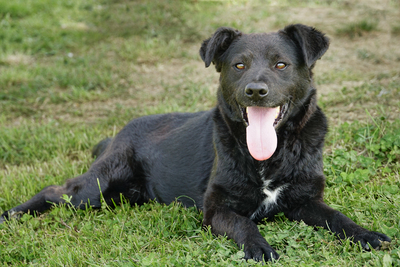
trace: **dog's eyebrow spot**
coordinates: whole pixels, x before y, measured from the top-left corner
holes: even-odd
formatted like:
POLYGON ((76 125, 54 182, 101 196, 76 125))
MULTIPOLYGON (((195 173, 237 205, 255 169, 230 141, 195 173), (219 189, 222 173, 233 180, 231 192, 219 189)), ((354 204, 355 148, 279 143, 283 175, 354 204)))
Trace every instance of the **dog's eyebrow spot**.
POLYGON ((240 53, 233 53, 233 57, 230 60, 231 62, 236 63, 241 62, 245 62, 245 63, 253 60, 254 58, 254 53, 251 51, 247 50, 240 53))
POLYGON ((281 54, 276 53, 272 55, 271 56, 268 52, 266 56, 270 61, 272 65, 273 63, 273 66, 280 62, 285 62, 285 64, 289 65, 290 61, 290 59, 288 59, 288 57, 281 54))

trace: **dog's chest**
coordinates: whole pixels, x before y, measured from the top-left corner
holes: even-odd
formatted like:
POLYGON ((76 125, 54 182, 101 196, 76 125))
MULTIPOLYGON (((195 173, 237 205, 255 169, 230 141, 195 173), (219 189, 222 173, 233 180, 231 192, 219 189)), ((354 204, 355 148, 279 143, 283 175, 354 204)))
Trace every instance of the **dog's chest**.
POLYGON ((283 186, 282 186, 272 189, 269 188, 269 182, 270 181, 266 182, 264 187, 262 190, 262 191, 265 195, 265 197, 263 203, 264 206, 268 206, 272 204, 276 203, 277 200, 283 188, 283 186))
POLYGON ((264 198, 256 210, 251 216, 250 218, 253 219, 260 219, 266 217, 277 208, 277 202, 280 197, 281 197, 282 193, 287 186, 287 184, 284 184, 279 186, 275 186, 271 185, 273 184, 271 180, 266 180, 264 183, 262 188, 260 188, 262 194, 264 198))

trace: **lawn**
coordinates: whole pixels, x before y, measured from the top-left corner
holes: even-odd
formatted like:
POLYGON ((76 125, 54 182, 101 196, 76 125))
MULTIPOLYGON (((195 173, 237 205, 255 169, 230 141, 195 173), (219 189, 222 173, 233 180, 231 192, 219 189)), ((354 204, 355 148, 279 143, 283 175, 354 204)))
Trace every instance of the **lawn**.
MULTIPOLYGON (((58 184, 87 170, 93 160, 90 155, 92 147, 103 138, 114 135, 132 118, 150 114, 181 111, 190 112, 208 109, 214 106, 218 77, 213 67, 206 69, 198 54, 201 42, 221 26, 230 26, 247 33, 277 30, 292 22, 313 25, 331 38, 331 47, 315 67, 315 80, 319 93, 319 104, 329 118, 330 129, 324 151, 324 165, 327 182, 325 201, 365 228, 385 233, 393 239, 391 245, 379 251, 364 252, 356 245, 338 240, 327 231, 307 226, 301 222, 290 222, 281 213, 272 221, 259 224, 260 232, 282 257, 273 266, 400 266, 400 174, 400 0, 357 0, 353 1, 307 0, 260 1, 254 0, 201 1, 87 0, 0 0, 0 213, 26 201, 47 185, 58 184)), ((233 241, 223 237, 214 237, 209 231, 202 229, 202 214, 192 208, 187 209, 175 203, 168 206, 154 203, 141 206, 122 205, 112 210, 105 206, 98 210, 75 210, 70 207, 55 207, 37 217, 25 214, 19 222, 14 220, 0 226, 0 266, 246 266, 260 263, 241 260, 244 254, 233 241)))

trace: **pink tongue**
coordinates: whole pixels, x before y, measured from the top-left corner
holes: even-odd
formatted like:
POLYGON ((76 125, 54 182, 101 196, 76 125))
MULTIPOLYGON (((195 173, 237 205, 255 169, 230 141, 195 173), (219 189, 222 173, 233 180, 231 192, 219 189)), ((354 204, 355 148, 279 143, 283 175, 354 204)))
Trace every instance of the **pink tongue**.
POLYGON ((277 111, 277 108, 251 107, 247 107, 247 114, 249 125, 246 129, 246 134, 247 144, 249 151, 253 158, 259 161, 265 160, 271 157, 275 151, 277 146, 277 138, 275 130, 273 126, 277 111))

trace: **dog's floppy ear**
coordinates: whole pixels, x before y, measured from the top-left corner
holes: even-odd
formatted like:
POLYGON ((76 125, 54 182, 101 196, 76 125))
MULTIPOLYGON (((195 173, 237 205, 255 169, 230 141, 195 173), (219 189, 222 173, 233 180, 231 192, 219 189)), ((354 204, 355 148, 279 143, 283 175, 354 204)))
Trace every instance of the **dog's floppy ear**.
POLYGON ((309 68, 312 68, 315 63, 327 50, 329 46, 329 39, 322 33, 314 28, 305 25, 299 24, 291 25, 284 28, 283 31, 291 39, 300 47, 302 51, 304 56, 305 62, 309 68))
POLYGON ((232 28, 225 27, 221 27, 208 39, 204 40, 201 46, 200 51, 200 55, 205 64, 206 67, 209 67, 211 63, 214 63, 218 72, 221 72, 221 67, 218 63, 218 58, 226 51, 233 41, 233 40, 241 35, 241 32, 232 28))

